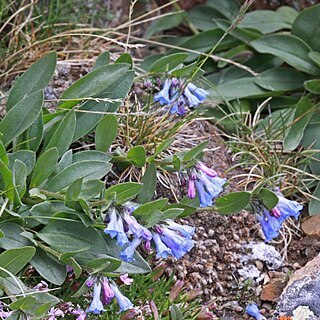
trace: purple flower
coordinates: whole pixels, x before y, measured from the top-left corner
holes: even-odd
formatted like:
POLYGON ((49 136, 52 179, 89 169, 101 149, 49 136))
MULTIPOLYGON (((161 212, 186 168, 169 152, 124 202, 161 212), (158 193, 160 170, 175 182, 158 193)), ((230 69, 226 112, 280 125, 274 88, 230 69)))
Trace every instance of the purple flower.
POLYGON ((53 307, 49 310, 48 315, 51 316, 47 319, 50 320, 56 320, 56 317, 64 317, 64 312, 58 308, 55 308, 53 307))
POLYGON ((208 176, 212 178, 218 177, 217 176, 217 172, 212 169, 207 167, 203 162, 199 161, 196 165, 196 168, 201 171, 208 176))
POLYGON ((155 93, 154 100, 156 102, 158 102, 159 101, 161 105, 169 104, 171 100, 169 96, 169 92, 172 82, 170 79, 166 79, 164 84, 162 90, 156 94, 155 93))
POLYGON ((145 240, 148 241, 152 239, 152 235, 150 231, 146 228, 140 225, 134 217, 129 215, 130 214, 125 213, 123 218, 124 220, 127 224, 129 228, 129 229, 135 237, 140 238, 140 237, 145 240))
POLYGON ((266 318, 260 313, 260 312, 257 305, 254 303, 250 303, 252 304, 247 305, 246 309, 246 313, 251 316, 255 318, 257 320, 262 320, 266 318))
POLYGON ((200 207, 208 207, 213 205, 212 197, 211 197, 210 193, 206 190, 204 185, 197 180, 196 179, 195 183, 198 193, 198 195, 200 203, 200 207))
POLYGON ((116 298, 120 308, 120 312, 125 311, 129 309, 133 308, 133 305, 131 301, 120 292, 119 288, 115 285, 111 283, 110 285, 113 292, 114 292, 115 298, 116 298))
POLYGON ((194 234, 195 232, 195 228, 187 225, 181 225, 169 219, 165 221, 167 223, 167 227, 171 230, 179 232, 179 233, 187 239, 190 240, 194 234))
POLYGON ((277 206, 273 209, 273 213, 276 212, 276 214, 280 215, 280 217, 278 217, 280 223, 282 224, 285 220, 285 219, 289 217, 293 217, 297 219, 300 213, 300 212, 303 208, 303 206, 298 203, 299 202, 289 200, 285 198, 282 194, 283 193, 278 192, 277 195, 279 200, 277 206))
POLYGON ((192 82, 188 83, 187 87, 191 93, 197 97, 200 101, 201 102, 205 100, 208 93, 207 91, 201 88, 197 87, 192 83, 190 83, 192 82))
POLYGON ((135 261, 134 256, 133 258, 136 249, 140 244, 142 240, 141 238, 136 238, 138 237, 134 238, 130 245, 123 250, 120 254, 119 256, 123 261, 130 262, 135 261))
POLYGON ((86 311, 88 313, 99 314, 104 311, 103 305, 100 298, 101 292, 101 286, 100 282, 97 281, 94 285, 93 295, 93 299, 89 307, 86 311))
POLYGON ((266 241, 270 241, 278 236, 283 223, 288 217, 293 217, 297 219, 303 207, 298 202, 289 200, 283 197, 283 196, 280 192, 276 192, 279 200, 275 208, 270 211, 264 208, 262 216, 257 214, 257 218, 261 225, 266 241))
POLYGON ((79 307, 78 305, 77 308, 78 309, 71 308, 67 311, 69 311, 69 314, 77 316, 76 320, 85 320, 86 318, 86 312, 79 307))
POLYGON ((122 282, 127 285, 130 285, 133 281, 133 279, 129 277, 128 273, 124 274, 119 277, 122 282))
POLYGON ((185 253, 189 252, 193 247, 194 246, 194 242, 193 240, 189 240, 170 229, 166 227, 162 226, 158 229, 161 231, 160 236, 161 239, 164 244, 171 249, 172 255, 178 259, 182 257, 185 253))
POLYGON ((164 258, 164 259, 168 257, 168 256, 172 254, 172 253, 171 249, 166 246, 162 241, 159 234, 155 232, 152 232, 154 242, 155 242, 156 249, 157 253, 156 258, 164 258))
POLYGON ((121 218, 116 212, 115 208, 111 208, 109 212, 109 222, 106 229, 103 229, 105 233, 110 235, 111 238, 117 237, 117 243, 121 246, 123 246, 129 243, 129 241, 126 234, 124 230, 123 223, 121 218))
POLYGON ((114 293, 111 288, 109 282, 107 278, 104 278, 102 285, 102 302, 104 305, 109 304, 114 297, 114 293))
POLYGON ((270 241, 274 238, 275 238, 279 235, 279 231, 281 227, 281 224, 279 220, 275 216, 271 215, 269 211, 265 209, 263 211, 263 216, 257 215, 257 219, 261 225, 266 241, 270 241))
POLYGON ((196 165, 190 172, 188 184, 188 194, 189 198, 194 198, 196 194, 195 189, 197 189, 199 199, 201 207, 207 207, 213 205, 213 201, 223 190, 223 186, 227 180, 217 176, 217 173, 212 169, 208 167, 202 162, 199 161, 196 165))
POLYGON ((188 99, 189 105, 191 107, 198 106, 201 102, 202 101, 198 99, 196 95, 193 94, 190 90, 188 86, 187 86, 184 91, 184 93, 187 99, 188 99))
POLYGON ((195 176, 193 177, 191 176, 188 181, 188 194, 189 198, 193 199, 194 197, 195 199, 196 194, 195 185, 195 181, 196 177, 195 176))

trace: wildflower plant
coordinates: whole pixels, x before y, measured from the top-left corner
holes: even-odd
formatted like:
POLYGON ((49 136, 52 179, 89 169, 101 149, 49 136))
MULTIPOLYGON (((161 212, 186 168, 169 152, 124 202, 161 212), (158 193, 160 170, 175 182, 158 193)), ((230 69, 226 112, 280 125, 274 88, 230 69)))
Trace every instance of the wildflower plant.
MULTIPOLYGON (((147 152, 144 146, 137 144, 130 149, 112 148, 113 143, 117 140, 119 125, 123 116, 119 109, 122 102, 129 103, 127 97, 134 81, 135 74, 130 63, 102 63, 99 58, 92 71, 70 86, 63 94, 55 112, 49 113, 43 106, 43 91, 50 80, 56 66, 56 54, 51 52, 35 63, 31 68, 15 81, 7 99, 6 114, 0 123, 0 178, 1 193, 0 244, 0 283, 8 308, 3 312, 11 312, 15 315, 22 314, 32 318, 54 318, 61 315, 61 299, 54 292, 58 286, 87 277, 80 288, 73 289, 73 297, 84 298, 84 305, 63 307, 80 320, 91 314, 100 314, 113 307, 116 299, 120 312, 132 311, 135 303, 124 295, 116 280, 120 276, 125 285, 131 285, 130 274, 150 273, 150 266, 142 256, 149 254, 159 259, 166 259, 169 255, 178 260, 191 251, 195 244, 193 227, 175 222, 174 218, 187 216, 198 210, 215 209, 222 214, 230 214, 241 210, 258 201, 277 214, 281 213, 281 220, 292 214, 286 210, 287 203, 270 190, 263 189, 258 192, 236 192, 221 196, 226 180, 201 161, 208 142, 202 143, 189 150, 165 153, 174 136, 157 143, 147 152), (187 182, 189 199, 185 198, 179 203, 169 203, 168 199, 154 199, 158 170, 178 173, 183 181, 187 182), (129 168, 133 167, 137 170, 143 169, 142 180, 126 179, 124 183, 109 184, 108 176, 129 168), (71 145, 94 131, 94 146, 85 150, 74 150, 71 145), (30 286, 20 280, 28 272, 46 282, 48 286, 30 286)), ((185 112, 192 114, 206 98, 207 92, 192 82, 185 81, 173 71, 154 93, 149 107, 173 120, 172 132, 189 119, 185 112), (178 85, 181 93, 175 93, 178 85)))

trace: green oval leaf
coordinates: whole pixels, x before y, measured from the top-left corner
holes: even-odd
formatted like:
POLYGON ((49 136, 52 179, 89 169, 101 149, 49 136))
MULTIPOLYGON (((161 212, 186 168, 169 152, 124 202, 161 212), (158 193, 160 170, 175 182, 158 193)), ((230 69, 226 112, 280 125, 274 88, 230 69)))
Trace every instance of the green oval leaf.
POLYGON ((48 181, 44 187, 46 189, 53 192, 57 192, 67 187, 72 184, 75 180, 83 178, 83 180, 95 179, 99 179, 105 176, 110 170, 112 166, 108 163, 103 161, 80 161, 72 164, 60 172, 49 181, 48 181))
POLYGON ((1 140, 5 146, 9 144, 13 139, 17 137, 27 129, 37 118, 41 111, 42 106, 43 102, 43 94, 40 90, 27 96, 21 100, 16 104, 12 107, 3 119, 0 124, 0 131, 2 134, 1 140))
MULTIPOLYGON (((19 248, 9 249, 0 254, 0 267, 5 268, 3 269, 7 270, 13 274, 17 273, 31 260, 35 253, 36 249, 34 247, 28 246, 27 246, 19 248)), ((1 270, 0 272, 0 276, 4 277, 8 277, 8 274, 1 270)))
POLYGON ((299 144, 303 136, 305 129, 310 121, 313 115, 310 111, 313 107, 312 102, 307 98, 302 98, 296 105, 294 117, 293 121, 285 135, 283 146, 286 151, 290 150, 294 150, 299 144))
POLYGON ((257 10, 245 14, 244 18, 241 21, 239 25, 240 28, 245 28, 254 29, 259 31, 263 34, 267 34, 284 29, 289 29, 291 26, 280 13, 274 11, 268 10, 257 10))
POLYGON ((7 112, 16 104, 20 101, 26 96, 37 91, 44 89, 48 84, 54 72, 56 64, 57 56, 56 52, 51 52, 43 57, 32 65, 30 68, 15 81, 9 95, 6 107, 7 112))
POLYGON ((138 202, 141 203, 145 203, 151 200, 154 194, 156 189, 157 177, 157 171, 156 166, 154 163, 150 163, 152 164, 149 164, 146 170, 142 179, 143 186, 141 191, 138 196, 138 202))
POLYGON ((86 98, 92 97, 96 97, 100 94, 109 90, 109 87, 119 82, 124 76, 129 69, 129 65, 125 64, 117 64, 113 65, 106 65, 94 70, 77 81, 65 91, 61 98, 62 99, 66 99, 70 100, 61 102, 58 108, 62 109, 65 108, 71 108, 79 103, 81 99, 86 98))
POLYGON ((314 80, 305 81, 304 83, 304 87, 310 92, 316 94, 320 94, 320 79, 312 79, 314 80))
POLYGON ((96 149, 104 152, 108 151, 109 148, 116 137, 117 136, 118 128, 118 124, 116 116, 111 114, 103 117, 99 122, 96 129, 95 136, 95 141, 96 149))
POLYGON ((320 75, 320 69, 309 59, 308 55, 311 49, 304 41, 297 37, 292 35, 284 34, 272 34, 250 42, 254 49, 261 53, 269 53, 274 55, 280 58, 290 65, 301 71, 314 75, 320 75))
POLYGON ((263 188, 259 193, 259 196, 264 206, 269 210, 273 209, 277 204, 279 200, 276 194, 273 192, 267 189, 263 188))
POLYGON ((264 89, 274 91, 285 91, 294 90, 298 89, 303 88, 303 82, 309 78, 306 75, 294 69, 288 68, 274 68, 261 73, 255 82, 257 84, 264 89))
POLYGON ((66 115, 61 121, 61 122, 47 143, 45 150, 47 150, 53 147, 56 147, 59 153, 59 156, 62 156, 68 149, 73 140, 74 131, 75 131, 76 120, 75 111, 71 109, 66 115))
POLYGON ((34 188, 40 186, 54 171, 56 167, 59 156, 58 148, 54 147, 53 147, 44 152, 38 159, 35 165, 31 179, 30 186, 32 188, 34 188))
POLYGON ((320 14, 320 4, 315 5, 301 11, 295 20, 292 26, 292 31, 291 29, 292 34, 304 40, 312 49, 316 51, 320 51, 320 18, 319 20, 320 14))
POLYGON ((67 273, 66 270, 66 266, 57 262, 51 258, 46 254, 46 252, 41 249, 37 248, 37 251, 34 257, 31 259, 30 263, 43 278, 52 283, 58 285, 60 285, 65 281, 67 273))
POLYGON ((156 61, 151 65, 150 72, 156 73, 159 72, 165 72, 169 71, 173 69, 182 63, 188 56, 188 54, 184 53, 174 53, 176 54, 171 54, 161 58, 156 61))
POLYGON ((127 156, 128 161, 129 161, 134 165, 139 168, 141 168, 145 165, 146 161, 146 152, 143 146, 135 146, 128 151, 127 156))
POLYGON ((239 212, 244 209, 246 208, 249 203, 251 197, 251 193, 249 192, 234 192, 224 196, 223 196, 217 199, 215 205, 217 211, 221 214, 231 214, 239 212))
POLYGON ((113 199, 113 195, 115 195, 116 202, 121 203, 123 203, 134 198, 141 190, 143 185, 139 183, 129 182, 125 183, 121 183, 110 187, 106 190, 105 197, 106 200, 111 200, 113 199))

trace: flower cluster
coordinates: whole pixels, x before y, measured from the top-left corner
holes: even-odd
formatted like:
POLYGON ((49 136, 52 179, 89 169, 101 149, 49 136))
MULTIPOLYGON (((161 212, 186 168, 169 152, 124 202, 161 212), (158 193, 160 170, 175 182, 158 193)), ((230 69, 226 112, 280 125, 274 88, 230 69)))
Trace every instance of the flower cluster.
POLYGON ((208 94, 206 90, 198 87, 191 83, 186 84, 186 82, 180 79, 172 78, 174 79, 166 79, 161 90, 154 97, 154 101, 159 103, 169 109, 171 114, 183 115, 187 112, 187 108, 191 108, 196 107, 203 102, 208 94))
POLYGON ((135 260, 134 255, 136 248, 143 242, 146 249, 151 250, 151 240, 154 242, 157 254, 157 258, 165 258, 170 255, 171 255, 178 259, 191 250, 194 245, 194 241, 192 239, 195 229, 192 227, 185 225, 180 225, 169 219, 162 222, 153 227, 151 231, 141 225, 138 222, 132 214, 135 208, 132 206, 128 206, 124 205, 121 214, 114 208, 110 209, 107 216, 107 226, 104 231, 107 234, 112 238, 117 238, 117 244, 123 248, 119 256, 124 261, 129 262, 135 260))
MULTIPOLYGON (((93 297, 89 307, 86 311, 86 313, 100 314, 105 311, 104 305, 110 304, 114 297, 116 299, 120 308, 120 312, 128 310, 133 308, 133 305, 131 301, 121 293, 117 285, 105 277, 101 277, 93 279, 91 278, 87 278, 86 284, 89 288, 93 286, 93 297)), ((133 280, 127 277, 126 274, 124 284, 130 284, 133 280)))
POLYGON ((213 200, 221 193, 223 189, 223 185, 226 183, 226 179, 220 178, 217 174, 213 169, 209 168, 203 163, 199 161, 195 168, 191 169, 188 180, 188 194, 189 198, 196 198, 196 190, 197 190, 201 208, 202 207, 207 207, 213 205, 213 200))
POLYGON ((279 200, 277 205, 270 211, 264 208, 262 210, 262 215, 257 215, 257 218, 260 223, 262 227, 263 232, 267 241, 270 241, 278 236, 283 223, 288 217, 293 217, 297 219, 303 207, 298 202, 289 200, 284 197, 281 192, 277 191, 278 200, 279 200))

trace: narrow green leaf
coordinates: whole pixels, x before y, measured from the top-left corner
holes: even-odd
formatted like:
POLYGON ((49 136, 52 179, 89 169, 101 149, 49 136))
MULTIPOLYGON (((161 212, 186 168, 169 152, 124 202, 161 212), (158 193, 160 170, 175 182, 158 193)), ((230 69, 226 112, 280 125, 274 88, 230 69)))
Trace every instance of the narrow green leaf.
POLYGON ((294 119, 292 124, 289 129, 286 133, 283 144, 285 150, 294 150, 299 144, 303 136, 306 127, 314 114, 310 111, 313 107, 312 102, 307 98, 302 98, 297 104, 295 110, 294 119))
POLYGON ((22 162, 18 160, 15 160, 14 166, 13 169, 13 182, 20 197, 21 198, 23 197, 26 191, 27 170, 27 169, 26 165, 22 162))
POLYGON ((117 135, 118 129, 118 124, 116 116, 111 114, 103 117, 99 122, 96 129, 95 136, 95 141, 96 149, 104 152, 108 151, 109 148, 113 142, 117 135))
MULTIPOLYGON (((17 273, 31 260, 34 255, 36 250, 34 247, 27 246, 25 247, 10 249, 9 249, 0 254, 0 265, 3 269, 7 270, 13 274, 17 273)), ((3 271, 0 271, 0 276, 4 277, 8 277, 8 274, 3 271)))
POLYGON ((56 147, 52 147, 44 152, 38 159, 35 165, 31 179, 30 186, 32 188, 34 188, 40 186, 54 171, 56 167, 59 156, 59 153, 57 148, 56 147))
POLYGON ((141 168, 145 165, 146 161, 146 152, 143 146, 134 146, 128 151, 127 156, 128 161, 132 163, 134 165, 139 168, 141 168))
POLYGON ((73 140, 74 131, 75 131, 76 120, 75 111, 71 109, 62 120, 58 127, 53 134, 51 138, 47 143, 45 150, 47 150, 53 147, 57 147, 59 154, 59 156, 62 156, 68 149, 73 140))
POLYGON ((273 209, 277 204, 279 200, 276 194, 273 192, 267 189, 264 188, 259 192, 259 196, 264 206, 269 210, 273 209))
POLYGON ((16 80, 10 92, 6 106, 7 112, 16 104, 27 96, 37 91, 44 89, 48 84, 54 72, 56 64, 57 56, 55 52, 51 52, 43 57, 32 65, 29 69, 16 80))
POLYGON ((199 154, 203 152, 203 149, 207 146, 209 141, 204 141, 197 146, 193 148, 186 153, 183 158, 183 161, 190 161, 196 158, 199 154))
POLYGON ((14 202, 15 198, 15 188, 13 180, 13 175, 11 170, 0 160, 0 174, 3 180, 4 185, 4 189, 3 191, 10 201, 12 203, 14 202))
POLYGON ((43 135, 43 128, 44 126, 43 121, 43 117, 41 113, 40 113, 38 117, 34 123, 27 129, 27 135, 28 143, 30 150, 31 150, 36 152, 38 149, 42 141, 43 135))
POLYGON ((239 212, 244 209, 246 208, 249 203, 251 195, 251 193, 247 192, 234 192, 224 196, 223 196, 217 199, 215 205, 218 212, 218 213, 223 214, 231 214, 239 212))
POLYGON ((145 203, 151 200, 154 195, 156 189, 157 179, 157 171, 156 166, 154 163, 150 163, 152 164, 149 164, 146 170, 142 179, 143 186, 142 189, 137 198, 139 203, 145 203))
POLYGON ((43 102, 43 94, 40 90, 27 96, 14 105, 4 117, 0 124, 0 131, 2 134, 1 140, 5 146, 9 144, 13 139, 17 137, 27 129, 37 118, 41 111, 42 106, 43 102))
POLYGON ((312 198, 309 204, 309 210, 308 210, 310 215, 320 214, 320 182, 318 182, 317 186, 313 194, 314 198, 312 198))
POLYGON ((72 164, 60 172, 49 181, 48 181, 44 187, 46 189, 53 192, 58 192, 72 184, 75 180, 83 178, 83 182, 90 179, 99 179, 105 176, 110 170, 112 165, 103 161, 81 161, 72 164))

